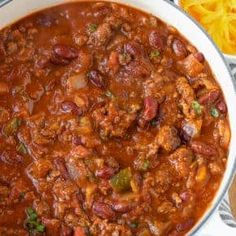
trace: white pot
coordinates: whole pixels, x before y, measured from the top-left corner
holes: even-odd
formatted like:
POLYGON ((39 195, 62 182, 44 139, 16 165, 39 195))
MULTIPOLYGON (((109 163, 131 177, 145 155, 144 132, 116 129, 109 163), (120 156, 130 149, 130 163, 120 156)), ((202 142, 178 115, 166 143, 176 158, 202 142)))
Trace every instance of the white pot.
MULTIPOLYGON (((123 3, 153 14, 169 24, 177 28, 191 43, 197 47, 199 51, 203 52, 215 76, 223 91, 228 108, 229 119, 232 133, 227 166, 224 176, 219 189, 208 209, 203 216, 189 234, 192 235, 198 231, 217 207, 226 192, 231 181, 234 170, 236 150, 236 91, 234 87, 233 80, 226 63, 221 53, 209 37, 201 27, 181 10, 173 4, 165 0, 112 0, 115 2, 123 3)), ((20 18, 38 10, 58 4, 64 3, 73 0, 17 0, 9 1, 10 2, 0 9, 0 29, 14 22, 20 18)))
MULTIPOLYGON (((226 54, 225 53, 223 54, 225 58, 226 58, 229 63, 236 63, 236 55, 226 54)), ((179 6, 180 8, 180 0, 174 0, 175 4, 179 6)), ((196 23, 198 24, 197 21, 196 23)))

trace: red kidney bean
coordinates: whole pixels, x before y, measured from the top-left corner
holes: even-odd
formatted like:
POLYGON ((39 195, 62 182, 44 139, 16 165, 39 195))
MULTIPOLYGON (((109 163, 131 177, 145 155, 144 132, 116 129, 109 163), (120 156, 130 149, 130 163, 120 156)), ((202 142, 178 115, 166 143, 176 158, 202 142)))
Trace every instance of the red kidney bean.
POLYGON ((153 97, 148 97, 144 98, 144 109, 143 116, 142 116, 146 121, 150 121, 155 118, 157 114, 158 106, 157 99, 153 97))
POLYGON ((187 220, 182 223, 176 225, 176 231, 179 232, 185 231, 192 227, 194 224, 194 220, 190 218, 190 219, 187 220))
POLYGON ((94 214, 95 214, 101 218, 104 219, 113 220, 116 216, 115 212, 112 210, 111 206, 105 203, 99 202, 95 202, 93 205, 92 209, 93 209, 94 214))
POLYGON ((195 152, 195 153, 204 155, 209 156, 213 156, 217 154, 217 151, 215 147, 209 144, 204 143, 200 141, 192 141, 190 144, 191 149, 195 152))
POLYGON ((95 174, 97 177, 104 179, 109 179, 115 174, 117 170, 111 167, 105 166, 104 167, 96 171, 95 174))
POLYGON ((129 55, 133 56, 134 58, 142 56, 143 52, 140 44, 139 44, 135 42, 130 42, 126 44, 125 44, 124 48, 126 53, 129 55))
POLYGON ((181 193, 180 194, 180 198, 184 201, 186 202, 190 200, 191 196, 192 195, 188 192, 186 191, 181 193))
POLYGON ((224 101, 219 101, 216 105, 216 107, 220 112, 224 114, 227 113, 227 107, 224 101))
POLYGON ((122 201, 124 202, 116 202, 112 203, 112 209, 117 212, 120 213, 126 213, 132 210, 132 204, 130 202, 126 202, 122 201))
POLYGON ((78 56, 78 50, 74 47, 66 45, 61 44, 57 44, 53 46, 51 60, 52 63, 58 65, 65 65, 69 64, 72 60, 77 58, 78 56))
POLYGON ((220 95, 220 91, 218 90, 212 90, 206 94, 203 95, 198 99, 199 103, 204 105, 207 104, 212 104, 217 100, 220 95))
POLYGON ((160 33, 156 31, 152 31, 149 36, 149 44, 153 47, 161 51, 162 50, 164 49, 164 41, 163 37, 160 33))
POLYGON ((60 173, 63 178, 64 179, 66 180, 70 178, 69 174, 66 167, 64 160, 63 160, 60 158, 56 159, 55 158, 54 162, 57 169, 60 173))
POLYGON ((183 58, 187 56, 188 54, 187 50, 184 43, 178 39, 176 39, 173 41, 172 48, 173 50, 176 55, 177 56, 181 58, 183 58))
POLYGON ((198 52, 194 54, 194 57, 201 63, 203 63, 205 60, 205 58, 203 54, 204 53, 198 52))
POLYGON ((64 101, 61 106, 62 110, 67 113, 72 113, 77 115, 81 115, 82 114, 82 110, 73 102, 69 101, 64 101))
POLYGON ((74 135, 73 134, 72 140, 72 144, 76 146, 81 145, 83 144, 82 139, 80 136, 74 135))
POLYGON ((90 71, 88 75, 88 77, 92 84, 99 88, 103 88, 105 87, 105 83, 103 78, 99 72, 95 70, 91 71, 90 71))

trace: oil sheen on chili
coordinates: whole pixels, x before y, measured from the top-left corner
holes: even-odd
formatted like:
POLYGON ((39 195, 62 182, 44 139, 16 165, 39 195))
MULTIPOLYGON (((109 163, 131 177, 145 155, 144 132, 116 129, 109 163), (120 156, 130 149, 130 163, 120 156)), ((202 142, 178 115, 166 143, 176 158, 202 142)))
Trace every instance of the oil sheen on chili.
POLYGON ((173 28, 153 16, 123 5, 97 2, 82 2, 57 6, 31 15, 0 31, 0 236, 44 235, 49 236, 175 236, 184 235, 193 227, 209 206, 219 186, 226 165, 230 133, 226 106, 222 92, 213 75, 204 57, 204 52, 200 52, 173 28))

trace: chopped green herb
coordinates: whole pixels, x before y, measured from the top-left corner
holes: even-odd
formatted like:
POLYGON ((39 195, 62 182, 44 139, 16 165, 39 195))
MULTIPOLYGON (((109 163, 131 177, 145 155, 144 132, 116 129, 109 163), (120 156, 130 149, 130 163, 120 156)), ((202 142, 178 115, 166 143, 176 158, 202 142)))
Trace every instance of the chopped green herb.
POLYGON ((110 183, 115 192, 121 192, 128 191, 131 187, 130 183, 131 181, 132 176, 131 169, 129 168, 125 168, 127 169, 122 169, 119 173, 112 177, 112 180, 111 178, 110 183))
POLYGON ((16 133, 18 129, 18 128, 21 124, 21 120, 19 118, 15 117, 13 118, 9 121, 8 122, 5 127, 4 126, 3 132, 6 136, 10 136, 16 133))
POLYGON ((16 149, 17 151, 18 152, 22 154, 27 154, 28 153, 27 149, 23 143, 19 143, 19 144, 16 149))
POLYGON ((154 59, 159 57, 160 56, 160 52, 158 50, 154 50, 150 53, 149 57, 150 55, 150 59, 154 59))
POLYGON ((105 96, 110 97, 108 98, 113 98, 115 96, 111 93, 112 92, 108 90, 105 92, 105 96))
POLYGON ((19 197, 19 199, 20 201, 24 199, 25 195, 25 192, 20 192, 19 197))
POLYGON ((192 103, 192 107, 197 115, 201 115, 202 111, 202 107, 197 101, 193 101, 192 103))
POLYGON ((93 33, 94 32, 96 31, 98 27, 97 24, 95 24, 91 23, 93 24, 89 24, 88 28, 89 32, 93 33))
POLYGON ((35 210, 31 208, 27 208, 26 210, 27 218, 25 222, 26 227, 28 228, 29 232, 33 234, 42 233, 45 231, 45 227, 40 221, 38 218, 38 216, 35 210))
POLYGON ((218 118, 220 114, 218 110, 219 109, 217 109, 213 107, 213 109, 212 107, 210 112, 211 114, 214 118, 218 118))
POLYGON ((138 222, 134 221, 129 224, 130 228, 133 228, 134 229, 138 227, 138 222))
POLYGON ((143 172, 144 171, 147 171, 150 166, 150 164, 149 160, 144 160, 142 167, 143 172))
POLYGON ((158 122, 158 121, 154 119, 154 120, 151 121, 151 125, 154 126, 156 126, 158 122))
POLYGON ((126 53, 123 53, 119 54, 119 62, 121 65, 125 65, 129 63, 131 60, 132 59, 130 54, 126 53))

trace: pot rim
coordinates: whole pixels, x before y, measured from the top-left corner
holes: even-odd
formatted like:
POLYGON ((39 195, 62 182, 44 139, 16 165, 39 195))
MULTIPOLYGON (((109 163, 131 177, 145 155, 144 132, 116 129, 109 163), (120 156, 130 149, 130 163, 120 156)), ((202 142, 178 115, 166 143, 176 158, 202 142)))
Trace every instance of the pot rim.
MULTIPOLYGON (((213 199, 204 213, 201 217, 196 223, 192 230, 187 233, 192 236, 200 230, 214 212, 222 200, 231 182, 234 175, 234 171, 236 168, 236 163, 235 154, 230 151, 233 147, 233 142, 236 143, 236 134, 231 133, 231 142, 230 141, 229 151, 226 168, 219 187, 213 199), (231 161, 232 166, 228 165, 230 159, 234 159, 231 161)), ((183 15, 190 23, 195 25, 201 32, 201 34, 205 35, 208 40, 214 48, 214 49, 225 68, 227 72, 229 78, 231 78, 230 83, 233 88, 232 95, 236 102, 236 88, 235 81, 231 74, 229 66, 226 61, 223 55, 210 37, 199 23, 197 22, 182 9, 175 4, 167 0, 160 0, 156 2, 151 2, 151 0, 143 2, 140 0, 124 1, 126 0, 98 0, 103 1, 115 2, 119 3, 139 9, 145 12, 149 12, 147 8, 159 3, 161 1, 170 6, 174 8, 178 12, 183 15), (143 5, 147 7, 143 9, 139 5, 143 5)), ((32 7, 32 11, 31 11, 17 19, 18 20, 26 16, 38 11, 52 7, 58 5, 75 1, 82 1, 80 0, 60 0, 60 2, 53 0, 56 3, 49 5, 45 5, 45 7, 41 7, 36 9, 32 7)), ((231 131, 232 133, 232 127, 234 127, 236 132, 236 123, 234 126, 232 121, 232 120, 236 120, 236 112, 233 112, 232 118, 230 121, 231 131)), ((14 0, 6 0, 0 3, 0 7, 6 5, 11 2, 13 5, 14 0)), ((233 101, 227 101, 227 107, 233 107, 233 101)), ((190 38, 180 32, 181 34, 194 44, 190 38)), ((166 20, 164 20, 157 14, 153 13, 152 14, 162 19, 166 24, 166 20)), ((222 88, 221 83, 219 83, 221 88, 225 95, 225 88, 222 88)), ((216 80, 219 81, 219 77, 215 76, 216 80)), ((209 63, 212 70, 214 74, 214 72, 210 63, 209 63)), ((13 19, 11 23, 15 23, 13 19)), ((229 114, 229 118, 232 116, 229 114)), ((177 0, 174 1, 177 2, 177 0)))

